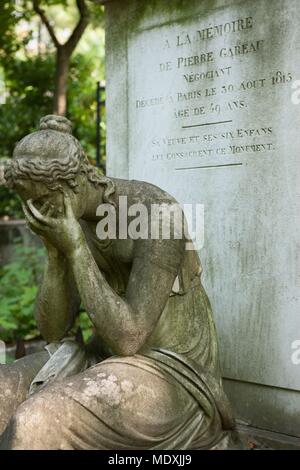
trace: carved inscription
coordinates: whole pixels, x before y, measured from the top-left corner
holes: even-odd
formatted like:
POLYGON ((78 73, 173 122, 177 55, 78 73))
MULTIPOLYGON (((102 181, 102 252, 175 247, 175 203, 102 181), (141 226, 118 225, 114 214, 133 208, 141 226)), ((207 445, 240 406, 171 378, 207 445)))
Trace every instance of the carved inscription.
POLYGON ((284 68, 278 70, 278 65, 261 67, 270 51, 270 39, 264 35, 254 16, 246 16, 207 25, 199 18, 199 27, 196 19, 183 30, 178 27, 162 27, 153 55, 147 40, 145 50, 141 52, 139 68, 144 71, 144 80, 140 79, 131 99, 130 105, 138 122, 146 122, 148 130, 147 152, 146 159, 155 162, 172 161, 180 167, 180 163, 204 165, 208 162, 217 166, 223 166, 245 161, 245 159, 272 152, 276 149, 276 127, 267 112, 264 120, 256 118, 262 116, 264 108, 264 96, 274 90, 278 93, 294 79, 291 71, 284 68))

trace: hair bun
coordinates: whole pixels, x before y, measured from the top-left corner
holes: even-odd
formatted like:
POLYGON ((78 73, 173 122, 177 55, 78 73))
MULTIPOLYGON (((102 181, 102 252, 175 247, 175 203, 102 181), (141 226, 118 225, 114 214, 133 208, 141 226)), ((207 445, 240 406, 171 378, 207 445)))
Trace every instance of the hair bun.
POLYGON ((39 125, 40 130, 49 130, 49 129, 61 132, 66 133, 72 134, 72 123, 66 118, 62 116, 56 115, 47 115, 40 119, 40 127, 39 125))

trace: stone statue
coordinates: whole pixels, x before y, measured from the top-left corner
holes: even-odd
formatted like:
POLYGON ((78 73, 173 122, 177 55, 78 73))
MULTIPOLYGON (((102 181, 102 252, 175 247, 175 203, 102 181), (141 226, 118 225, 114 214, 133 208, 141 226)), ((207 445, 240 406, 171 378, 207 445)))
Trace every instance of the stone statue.
MULTIPOLYGON (((36 316, 39 329, 47 344, 45 351, 27 356, 10 365, 0 365, 0 449, 208 449, 226 447, 235 424, 222 386, 219 365, 216 333, 209 301, 200 281, 201 267, 197 252, 185 249, 187 237, 156 238, 146 237, 110 237, 99 239, 96 225, 105 217, 97 215, 101 204, 113 208, 119 221, 121 197, 126 197, 128 207, 138 203, 149 209, 152 204, 170 205, 176 202, 169 194, 149 183, 104 177, 89 162, 80 144, 71 134, 71 123, 64 117, 50 115, 41 119, 40 130, 30 134, 17 143, 12 160, 5 170, 5 181, 21 196, 25 216, 30 229, 40 236, 47 250, 47 259, 44 276, 36 303, 36 316), (94 327, 94 337, 85 346, 68 336, 82 303, 94 327)), ((131 220, 128 212, 125 224, 131 220)))

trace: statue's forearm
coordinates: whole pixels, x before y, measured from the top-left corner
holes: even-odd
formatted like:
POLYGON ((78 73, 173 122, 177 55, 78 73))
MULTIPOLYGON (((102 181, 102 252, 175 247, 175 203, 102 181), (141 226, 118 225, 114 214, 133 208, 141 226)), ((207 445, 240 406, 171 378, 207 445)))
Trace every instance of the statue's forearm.
POLYGON ((140 329, 138 323, 138 319, 128 303, 117 294, 113 290, 109 285, 100 271, 87 245, 83 243, 78 249, 70 255, 70 262, 82 302, 92 321, 99 335, 112 350, 119 354, 130 354, 135 352, 137 348, 136 345, 140 340, 138 333, 140 329))
POLYGON ((77 290, 74 281, 72 281, 71 271, 68 266, 66 258, 57 252, 48 252, 48 258, 46 264, 43 281, 38 297, 36 307, 36 316, 39 329, 42 335, 48 342, 57 341, 63 338, 72 326, 76 315, 79 309, 80 302, 77 290))

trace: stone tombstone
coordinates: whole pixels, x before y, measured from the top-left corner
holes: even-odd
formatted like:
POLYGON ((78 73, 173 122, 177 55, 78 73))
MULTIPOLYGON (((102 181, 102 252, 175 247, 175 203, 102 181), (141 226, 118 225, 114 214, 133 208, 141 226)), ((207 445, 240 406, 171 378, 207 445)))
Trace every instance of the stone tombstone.
POLYGON ((222 366, 227 391, 239 418, 246 424, 300 437, 300 312, 299 299, 300 269, 299 256, 300 228, 299 180, 300 128, 299 88, 300 70, 300 4, 298 0, 172 0, 109 0, 105 2, 107 22, 107 69, 108 175, 151 182, 171 193, 183 204, 204 204, 204 242, 200 252, 203 268, 203 281, 212 302, 220 341, 222 366))

